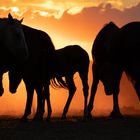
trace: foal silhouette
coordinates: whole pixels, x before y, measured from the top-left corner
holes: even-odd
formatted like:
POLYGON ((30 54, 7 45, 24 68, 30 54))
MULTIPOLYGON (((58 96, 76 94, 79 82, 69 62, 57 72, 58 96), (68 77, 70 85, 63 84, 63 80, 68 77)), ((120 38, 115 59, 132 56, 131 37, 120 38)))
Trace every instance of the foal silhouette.
POLYGON ((21 64, 25 62, 28 57, 28 49, 25 41, 24 34, 22 29, 22 25, 21 24, 22 20, 18 20, 13 18, 9 12, 8 18, 0 18, 0 95, 1 97, 4 91, 2 83, 2 79, 3 73, 7 72, 7 71, 12 69, 15 67, 20 68, 21 64))
POLYGON ((122 74, 123 70, 125 72, 130 79, 133 84, 139 98, 140 98, 140 72, 139 74, 140 68, 140 61, 139 63, 140 57, 139 53, 140 51, 140 47, 139 49, 140 43, 139 37, 140 35, 140 22, 135 22, 129 23, 122 27, 123 28, 119 28, 112 22, 110 22, 110 23, 103 27, 99 33, 98 34, 94 42, 92 50, 92 55, 94 59, 94 62, 92 67, 93 71, 93 80, 90 99, 88 107, 88 116, 91 117, 91 112, 93 108, 93 102, 99 81, 100 80, 102 81, 105 89, 106 94, 109 95, 113 94, 113 111, 111 112, 111 116, 122 116, 119 108, 118 101, 119 87, 122 74))
POLYGON ((27 119, 28 116, 31 112, 31 108, 33 96, 33 92, 35 88, 37 93, 38 101, 37 112, 35 118, 39 118, 40 120, 43 116, 44 110, 43 104, 44 96, 47 101, 48 107, 48 119, 50 119, 52 110, 51 107, 50 100, 49 96, 50 96, 49 90, 50 78, 51 80, 52 78, 51 83, 54 87, 61 87, 68 88, 69 90, 69 96, 62 115, 62 118, 66 118, 66 114, 73 96, 76 89, 75 85, 73 81, 73 76, 75 72, 79 72, 83 85, 83 90, 85 98, 84 107, 84 116, 86 116, 87 108, 88 85, 88 74, 89 58, 87 53, 79 46, 78 45, 68 46, 64 48, 56 51, 50 37, 44 32, 23 25, 23 28, 29 52, 29 59, 25 65, 23 71, 19 71, 15 70, 9 72, 10 87, 10 91, 14 91, 15 92, 22 78, 23 78, 26 87, 27 93, 27 101, 25 111, 23 116, 22 119, 27 119), (65 77, 66 82, 62 78, 62 76, 65 77))
MULTIPOLYGON (((67 46, 61 49, 56 50, 56 56, 57 60, 55 63, 55 68, 52 67, 50 73, 51 73, 51 77, 49 78, 61 77, 65 77, 66 85, 68 86, 66 86, 69 90, 69 96, 63 111, 62 118, 63 119, 65 119, 68 111, 69 106, 76 90, 76 88, 73 79, 73 75, 77 72, 78 72, 81 79, 82 80, 84 97, 84 118, 86 118, 87 112, 87 106, 88 88, 89 90, 88 83, 88 74, 89 62, 89 58, 87 52, 79 46, 77 45, 69 45, 71 46, 67 46)), ((48 84, 44 86, 44 91, 45 93, 49 93, 49 84, 48 84)), ((49 96, 46 96, 47 102, 50 103, 50 100, 49 96)), ((48 106, 48 110, 51 110, 51 107, 49 103, 48 106)), ((55 81, 54 83, 56 83, 55 81)))

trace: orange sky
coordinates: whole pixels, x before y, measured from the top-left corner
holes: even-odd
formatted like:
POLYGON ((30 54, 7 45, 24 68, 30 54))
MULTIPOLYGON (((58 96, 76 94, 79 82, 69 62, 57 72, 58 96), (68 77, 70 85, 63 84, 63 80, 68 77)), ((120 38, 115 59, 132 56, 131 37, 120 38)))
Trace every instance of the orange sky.
MULTIPOLYGON (((0 17, 6 17, 9 12, 11 12, 13 16, 19 19, 24 18, 24 24, 46 31, 50 35, 55 46, 58 49, 70 44, 78 44, 82 46, 89 54, 91 59, 91 50, 93 41, 96 35, 106 22, 113 21, 119 26, 121 26, 131 21, 140 21, 140 17, 139 15, 140 9, 140 5, 139 0, 93 0, 77 0, 76 2, 73 0, 69 1, 63 0, 30 0, 30 2, 27 0, 0 0, 0 17)), ((4 80, 4 85, 5 91, 4 96, 0 98, 0 106, 3 106, 0 109, 0 115, 8 115, 10 114, 15 115, 20 115, 23 113, 25 104, 26 97, 26 93, 23 82, 19 87, 17 93, 14 95, 9 94, 8 87, 8 83, 7 76, 5 73, 4 80)), ((120 105, 121 107, 126 106, 131 106, 140 109, 139 102, 132 87, 132 86, 124 75, 121 84, 121 91, 119 99, 120 105)), ((112 97, 105 96, 102 84, 100 83, 96 96, 95 103, 95 110, 96 114, 101 115, 105 112, 97 112, 97 110, 112 110, 112 97)), ((61 113, 67 98, 67 91, 62 89, 58 90, 51 89, 51 98, 53 109, 54 114, 58 112, 61 113)), ((74 112, 82 114, 80 113, 83 108, 83 101, 82 88, 81 84, 77 75, 75 79, 78 90, 75 95, 71 105, 70 110, 71 114, 74 114, 74 112)), ((92 81, 90 71, 89 77, 91 78, 89 80, 90 86, 92 81)), ((35 110, 36 105, 35 103, 36 97, 35 97, 33 110, 35 110)))

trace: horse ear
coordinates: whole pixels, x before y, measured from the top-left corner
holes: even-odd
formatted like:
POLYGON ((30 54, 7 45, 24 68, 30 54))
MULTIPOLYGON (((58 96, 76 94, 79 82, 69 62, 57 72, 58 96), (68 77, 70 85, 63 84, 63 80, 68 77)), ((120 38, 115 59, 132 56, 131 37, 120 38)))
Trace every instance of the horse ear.
POLYGON ((18 22, 22 23, 24 18, 23 18, 18 22))
POLYGON ((8 17, 9 22, 13 22, 14 19, 13 18, 11 14, 9 12, 8 17))

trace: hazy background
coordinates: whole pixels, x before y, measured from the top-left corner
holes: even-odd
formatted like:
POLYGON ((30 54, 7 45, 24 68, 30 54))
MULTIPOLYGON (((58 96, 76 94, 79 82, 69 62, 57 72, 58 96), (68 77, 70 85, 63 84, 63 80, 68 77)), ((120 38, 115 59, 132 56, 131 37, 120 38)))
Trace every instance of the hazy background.
MULTIPOLYGON (((56 49, 61 48, 67 45, 72 44, 78 44, 85 49, 88 53, 90 57, 92 65, 91 49, 94 39, 99 31, 103 27, 105 23, 112 21, 116 23, 120 27, 129 22, 134 21, 140 21, 140 0, 77 0, 76 2, 73 0, 69 1, 63 0, 31 0, 30 2, 26 0, 0 0, 0 17, 6 17, 9 12, 15 17, 19 19, 24 18, 24 24, 42 30, 46 31, 50 36, 52 40, 55 45, 56 49)), ((24 110, 26 98, 26 93, 25 88, 23 82, 21 84, 16 94, 13 95, 9 93, 8 88, 8 79, 6 73, 3 80, 5 91, 4 95, 0 99, 0 115, 13 115, 17 116, 22 115, 24 110)), ((119 97, 119 104, 123 113, 132 114, 140 114, 140 108, 139 101, 132 86, 124 74, 122 79, 120 88, 121 90, 119 97)), ((108 115, 112 109, 112 96, 106 96, 103 88, 102 83, 100 83, 98 89, 95 99, 95 115, 108 115)), ((83 103, 84 99, 83 97, 81 81, 76 73, 74 78, 76 85, 78 88, 70 106, 69 115, 82 115, 83 103)), ((60 115, 66 102, 68 91, 63 89, 55 90, 51 88, 51 98, 53 110, 53 115, 60 115)), ((89 79, 89 84, 91 87, 92 79, 91 65, 90 64, 89 79)), ((34 96, 33 107, 33 112, 35 112, 36 106, 36 96, 34 96)))

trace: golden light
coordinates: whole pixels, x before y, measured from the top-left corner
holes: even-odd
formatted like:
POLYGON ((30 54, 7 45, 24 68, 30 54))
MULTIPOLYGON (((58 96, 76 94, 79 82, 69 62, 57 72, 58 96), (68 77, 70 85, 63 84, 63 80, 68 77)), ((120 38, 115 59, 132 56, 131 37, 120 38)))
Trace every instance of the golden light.
POLYGON ((124 8, 123 2, 119 0, 117 1, 112 0, 108 0, 108 3, 112 5, 116 8, 121 10, 125 9, 124 8))
POLYGON ((15 13, 17 13, 21 10, 17 7, 11 7, 11 11, 15 13))
POLYGON ((67 12, 72 15, 80 13, 82 11, 83 7, 74 7, 70 9, 67 11, 67 12))
MULTIPOLYGON (((103 9, 104 11, 100 12, 106 5, 111 3, 112 9, 115 8, 119 11, 129 7, 130 8, 135 5, 139 3, 139 0, 130 0, 131 2, 120 0, 76 0, 78 1, 73 0, 69 1, 63 0, 57 1, 59 0, 43 0, 37 1, 31 0, 24 3, 20 0, 9 0, 9 3, 6 3, 6 1, 0 1, 1 16, 7 16, 10 11, 13 16, 19 18, 24 17, 24 24, 44 31, 48 33, 52 39, 56 49, 62 48, 67 45, 77 44, 84 48, 88 53, 91 59, 92 59, 91 55, 91 51, 94 38, 98 32, 102 27, 105 23, 101 15, 104 15, 105 9, 103 9), (89 9, 94 13, 89 13, 85 16, 85 8, 89 9), (93 7, 96 12, 98 11, 100 13, 95 13, 89 8, 93 7), (86 17, 90 19, 89 21, 86 21, 86 17), (73 21, 76 20, 76 23, 73 21), (84 8, 84 12, 82 11, 84 8)), ((0 109, 0 114, 12 114, 12 110, 14 115, 19 115, 23 114, 26 98, 26 91, 23 81, 18 89, 17 93, 14 95, 9 94, 8 83, 8 78, 6 73, 3 80, 5 91, 4 96, 0 98, 0 106, 3 106, 0 109)), ((121 88, 120 100, 119 98, 121 108, 125 105, 123 104, 139 107, 139 102, 136 96, 133 95, 134 91, 132 85, 128 82, 127 78, 123 76, 123 80, 126 82, 122 84, 121 88), (132 97, 134 102, 130 102, 132 97), (130 94, 128 95, 128 91, 130 94)), ((53 90, 55 89, 50 88, 51 92, 51 100, 54 114, 57 112, 61 113, 66 102, 68 95, 68 91, 62 89, 58 90, 53 90)), ((112 110, 112 96, 107 97, 104 92, 103 86, 100 82, 99 86, 95 99, 95 110, 99 110, 104 109, 109 110, 108 112, 112 110)), ((79 113, 83 108, 83 100, 82 87, 81 82, 76 73, 75 82, 77 87, 77 91, 71 104, 70 108, 70 112, 73 113, 73 110, 79 113)), ((90 64, 89 84, 91 89, 92 77, 92 69, 90 64)), ((34 111, 36 106, 36 99, 35 98, 33 105, 34 111)), ((109 16, 114 17, 110 14, 105 17, 108 21, 109 16)), ((101 111, 94 113, 101 115, 101 111)))
POLYGON ((49 16, 49 13, 45 11, 35 10, 34 9, 33 13, 38 13, 39 15, 44 17, 49 16))
POLYGON ((17 0, 12 0, 13 2, 17 2, 17 0))

